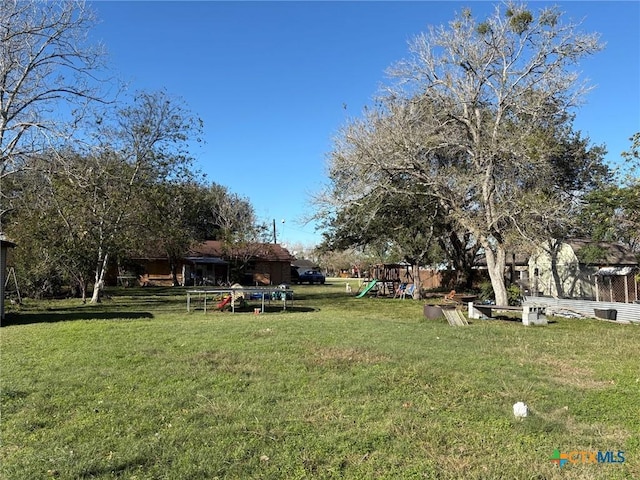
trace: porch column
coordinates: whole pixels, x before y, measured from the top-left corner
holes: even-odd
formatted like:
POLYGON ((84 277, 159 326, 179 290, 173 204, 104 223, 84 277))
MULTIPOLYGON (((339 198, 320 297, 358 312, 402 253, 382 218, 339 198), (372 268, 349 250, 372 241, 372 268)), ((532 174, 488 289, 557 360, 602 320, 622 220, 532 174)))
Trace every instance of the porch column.
POLYGON ((610 296, 609 301, 613 302, 614 300, 613 294, 612 277, 610 276, 606 277, 609 279, 609 290, 610 296))
POLYGON ((628 279, 628 275, 625 275, 624 278, 625 299, 625 303, 629 303, 629 298, 628 279))

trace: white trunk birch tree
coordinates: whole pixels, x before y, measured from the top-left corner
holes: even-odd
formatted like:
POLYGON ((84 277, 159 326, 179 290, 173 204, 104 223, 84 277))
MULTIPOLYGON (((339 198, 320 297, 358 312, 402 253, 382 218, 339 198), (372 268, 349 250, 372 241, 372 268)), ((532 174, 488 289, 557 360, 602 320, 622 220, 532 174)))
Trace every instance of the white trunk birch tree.
POLYGON ((124 163, 116 186, 110 185, 111 194, 118 197, 118 202, 109 201, 108 195, 104 198, 103 207, 96 210, 95 226, 96 238, 94 287, 91 302, 95 303, 99 301, 110 259, 119 241, 129 232, 127 228, 140 212, 137 206, 137 195, 153 194, 154 190, 170 179, 180 179, 182 174, 187 175, 192 161, 187 149, 188 141, 197 139, 201 129, 201 120, 195 117, 177 100, 160 91, 152 93, 143 92, 137 95, 132 105, 121 110, 114 125, 108 124, 100 133, 100 144, 95 148, 99 155, 115 155, 124 163))

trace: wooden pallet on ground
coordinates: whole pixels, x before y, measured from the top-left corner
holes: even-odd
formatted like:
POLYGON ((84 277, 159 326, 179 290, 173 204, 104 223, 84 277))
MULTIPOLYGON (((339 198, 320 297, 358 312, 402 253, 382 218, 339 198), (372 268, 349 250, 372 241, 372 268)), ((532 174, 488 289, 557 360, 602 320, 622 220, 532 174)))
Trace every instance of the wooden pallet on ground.
POLYGON ((443 313, 449 324, 453 326, 467 326, 468 322, 464 316, 459 310, 455 309, 442 309, 443 313))

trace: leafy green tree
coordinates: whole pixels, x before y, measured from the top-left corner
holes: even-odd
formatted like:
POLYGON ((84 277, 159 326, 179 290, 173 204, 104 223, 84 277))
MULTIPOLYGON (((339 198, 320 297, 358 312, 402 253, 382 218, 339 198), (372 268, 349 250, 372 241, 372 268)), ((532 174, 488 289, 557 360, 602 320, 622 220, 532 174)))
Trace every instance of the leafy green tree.
POLYGON ((212 182, 208 184, 197 179, 185 171, 180 179, 166 180, 152 183, 143 187, 144 201, 139 213, 139 220, 136 227, 140 241, 137 246, 137 252, 142 255, 150 251, 163 251, 170 263, 174 285, 178 285, 177 274, 178 262, 192 246, 206 240, 221 240, 230 246, 241 244, 247 249, 247 245, 262 241, 267 229, 257 221, 254 209, 249 200, 229 191, 227 187, 212 182))
POLYGON ((470 289, 473 285, 476 261, 480 247, 470 232, 466 231, 455 225, 447 224, 444 227, 446 233, 438 237, 438 244, 442 253, 443 261, 449 264, 453 269, 455 273, 455 286, 464 290, 470 289))
POLYGON ((621 153, 626 165, 625 173, 588 192, 584 199, 585 203, 580 215, 582 231, 589 237, 599 241, 620 242, 640 254, 640 180, 638 176, 640 141, 640 134, 635 134, 631 139, 632 145, 630 151, 621 153))
MULTIPOLYGON (((98 302, 108 267, 111 261, 140 245, 153 230, 147 228, 160 223, 160 218, 169 211, 170 207, 152 210, 149 205, 159 206, 162 199, 170 196, 164 186, 189 177, 191 161, 185 146, 199 131, 200 123, 181 104, 163 92, 139 94, 132 104, 118 110, 115 118, 100 117, 93 141, 87 134, 88 148, 50 150, 46 156, 31 156, 23 177, 30 179, 30 194, 43 218, 42 225, 32 226, 43 236, 41 245, 52 253, 49 257, 59 269, 64 264, 64 272, 74 279, 84 293, 88 284, 87 265, 91 265, 93 289, 91 302, 98 302)), ((28 214, 33 205, 21 200, 23 186, 14 182, 14 203, 21 208, 12 214, 17 223, 24 221, 35 222, 36 214, 28 214)), ((175 231, 167 231, 167 241, 176 242, 175 231)))
MULTIPOLYGON (((405 261, 418 268, 436 260, 437 242, 442 233, 443 213, 437 200, 425 192, 398 193, 400 179, 396 179, 395 188, 372 188, 355 202, 337 212, 326 224, 325 242, 323 246, 324 250, 343 250, 356 247, 382 248, 390 258, 405 261)), ((420 291, 420 279, 416 276, 416 296, 420 291)), ((406 185, 405 191, 417 187, 406 185)))
POLYGON ((6 226, 14 238, 19 239, 21 250, 25 252, 25 267, 38 277, 38 271, 52 272, 52 278, 58 278, 78 289, 84 301, 95 266, 94 258, 96 247, 115 249, 117 244, 99 236, 105 230, 100 222, 105 220, 108 211, 122 201, 119 180, 126 167, 115 156, 85 157, 69 150, 53 152, 48 155, 31 158, 28 164, 29 168, 15 174, 15 179, 19 180, 19 192, 13 199, 13 210, 6 226), (28 255, 41 259, 37 262, 27 259, 28 255))
POLYGON ((595 240, 622 243, 635 252, 640 253, 640 187, 620 187, 612 185, 590 193, 587 197, 587 204, 582 213, 581 218, 585 225, 584 230, 595 240))
POLYGON ((95 228, 96 232, 95 276, 92 302, 98 302, 109 263, 113 255, 118 255, 117 243, 134 238, 129 227, 139 216, 138 203, 144 201, 144 195, 149 194, 157 199, 162 197, 160 185, 165 182, 176 181, 185 176, 189 177, 192 160, 187 149, 188 142, 199 136, 201 121, 192 115, 179 100, 173 99, 165 91, 138 93, 131 105, 121 109, 113 122, 101 122, 105 126, 98 131, 96 150, 103 153, 96 158, 116 157, 123 167, 117 175, 111 176, 105 171, 106 177, 115 183, 102 191, 107 197, 102 197, 105 207, 96 211, 97 215, 95 228), (111 198, 118 198, 114 203, 111 198))
POLYGON ((549 178, 547 185, 537 190, 543 192, 543 200, 551 199, 551 203, 557 206, 555 211, 546 210, 547 215, 539 215, 535 222, 523 228, 530 247, 524 246, 519 249, 525 251, 533 247, 541 248, 549 254, 551 261, 551 272, 556 288, 557 295, 561 297, 565 296, 564 287, 558 268, 559 255, 564 241, 570 238, 589 236, 581 227, 580 220, 585 203, 591 194, 611 182, 612 174, 604 161, 605 149, 601 146, 590 147, 589 138, 583 138, 579 132, 563 131, 551 136, 547 142, 554 175, 549 178))
POLYGON ((177 274, 177 268, 178 262, 195 242, 202 239, 199 236, 200 213, 198 207, 204 189, 200 184, 185 179, 184 181, 174 180, 155 182, 142 188, 144 201, 139 214, 140 219, 135 228, 139 242, 131 244, 132 249, 123 253, 124 257, 130 256, 136 252, 143 256, 150 252, 164 252, 169 262, 174 286, 178 285, 177 274))

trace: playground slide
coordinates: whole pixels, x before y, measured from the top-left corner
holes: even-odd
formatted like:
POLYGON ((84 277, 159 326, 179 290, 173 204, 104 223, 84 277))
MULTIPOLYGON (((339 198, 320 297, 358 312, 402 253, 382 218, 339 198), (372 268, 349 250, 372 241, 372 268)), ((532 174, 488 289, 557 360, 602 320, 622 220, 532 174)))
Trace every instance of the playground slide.
POLYGON ((365 296, 377 283, 378 281, 374 279, 366 286, 364 290, 357 295, 356 298, 361 298, 365 296))
POLYGON ((231 302, 232 298, 232 296, 230 295, 226 297, 223 300, 217 304, 217 308, 221 310, 228 304, 231 302))

